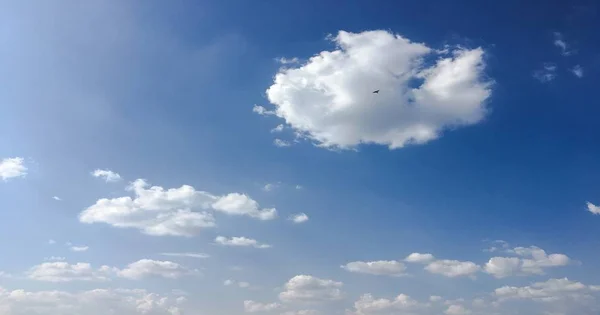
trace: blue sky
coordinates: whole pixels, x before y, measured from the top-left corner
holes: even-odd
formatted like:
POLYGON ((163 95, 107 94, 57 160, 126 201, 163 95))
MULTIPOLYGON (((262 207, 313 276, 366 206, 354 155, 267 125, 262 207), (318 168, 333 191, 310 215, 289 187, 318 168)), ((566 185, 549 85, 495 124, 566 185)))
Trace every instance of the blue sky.
POLYGON ((0 309, 2 314, 245 314, 530 314, 597 314, 600 307, 599 241, 600 209, 598 107, 594 94, 600 71, 598 4, 591 1, 553 1, 542 4, 472 1, 347 1, 249 1, 143 2, 99 1, 82 3, 64 0, 51 3, 3 1, 0 17, 0 216, 0 309), (294 223, 293 217, 303 214, 307 217, 294 223))

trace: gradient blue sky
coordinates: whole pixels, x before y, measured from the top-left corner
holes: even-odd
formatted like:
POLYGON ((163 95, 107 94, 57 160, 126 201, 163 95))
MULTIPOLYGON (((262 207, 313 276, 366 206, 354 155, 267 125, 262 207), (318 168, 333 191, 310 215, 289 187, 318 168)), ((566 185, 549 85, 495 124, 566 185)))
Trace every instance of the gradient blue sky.
MULTIPOLYGON (((259 311, 270 315, 311 309, 326 314, 372 314, 353 305, 365 293, 390 300, 402 293, 425 304, 431 295, 441 296, 447 305, 422 306, 422 314, 549 314, 598 314, 600 300, 591 286, 583 302, 565 294, 561 306, 524 298, 501 302, 494 290, 503 286, 522 287, 562 277, 588 286, 600 284, 600 216, 595 216, 585 203, 600 204, 600 158, 599 105, 595 95, 600 77, 600 42, 597 1, 349 1, 343 5, 337 1, 89 1, 65 1, 0 1, 0 160, 21 157, 28 173, 0 181, 0 305, 9 314, 57 314, 51 310, 30 308, 40 301, 14 301, 9 292, 21 289, 31 293, 55 290, 71 294, 96 289, 139 288, 174 299, 185 290, 188 300, 171 307, 170 314, 243 314, 245 300, 277 304, 259 311), (306 139, 294 143, 293 125, 280 134, 269 131, 286 119, 252 112, 255 104, 273 109, 266 92, 282 66, 276 59, 298 57, 301 62, 284 66, 301 68, 314 54, 337 49, 327 36, 342 31, 358 33, 371 30, 393 33, 435 49, 458 46, 484 50, 482 77, 492 84, 485 117, 475 123, 443 131, 437 139, 393 149, 382 143, 360 144, 351 149, 327 150, 306 139), (134 196, 124 189, 137 178, 167 189, 186 185, 220 196, 235 192, 247 194, 263 208, 277 208, 277 219, 261 220, 214 211, 217 227, 204 229, 192 237, 147 235, 134 228, 117 228, 105 223, 81 223, 80 214, 99 199, 134 196), (490 257, 520 257, 513 248, 532 246, 568 256, 569 264, 544 268, 542 272, 496 278, 484 271, 490 257), (319 303, 288 303, 277 298, 287 281, 300 274, 342 282, 343 299, 319 303), (61 264, 89 263, 95 268, 105 265, 115 268, 110 281, 68 280, 57 282, 34 278, 31 271, 52 256, 63 257, 61 264), (413 252, 433 254, 436 258, 475 262, 482 269, 470 276, 450 277, 426 271, 422 265, 400 261, 413 252), (125 266, 143 259, 171 263, 202 273, 168 278, 150 275, 134 279, 123 275, 125 266), (354 261, 394 261, 406 265, 406 277, 355 273, 339 267, 354 261), (245 236, 273 246, 267 249, 215 245, 216 236, 245 236), (90 174, 95 169, 112 170, 123 178, 110 183, 90 174), (165 253, 208 253, 206 259, 161 256, 165 253), (308 214, 309 221, 296 225, 287 218, 298 213, 308 214), (510 245, 495 252, 483 251, 494 245, 492 240, 504 240, 510 245), (226 279, 251 283, 250 289, 223 285, 226 279), (479 311, 471 300, 482 297, 487 306, 479 311), (67 244, 90 247, 87 251, 72 252, 67 244), (274 146, 275 138, 291 142, 289 147, 274 146), (571 71, 577 66, 584 70, 581 78, 571 71)), ((55 303, 71 303, 90 312, 86 301, 57 299, 55 303)), ((169 314, 169 308, 154 305, 149 314, 169 314)), ((394 305, 376 312, 404 312, 394 305)), ((124 305, 121 314, 142 312, 124 305)))

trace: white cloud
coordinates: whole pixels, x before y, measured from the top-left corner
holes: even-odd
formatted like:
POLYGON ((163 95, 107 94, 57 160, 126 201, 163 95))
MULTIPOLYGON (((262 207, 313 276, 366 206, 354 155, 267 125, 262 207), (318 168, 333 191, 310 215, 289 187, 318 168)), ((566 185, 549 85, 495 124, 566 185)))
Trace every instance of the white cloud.
POLYGON ((587 210, 593 214, 598 215, 600 215, 600 206, 597 206, 591 203, 592 202, 587 202, 587 210))
POLYGON ((421 144, 438 138, 443 130, 453 127, 478 123, 484 118, 486 112, 485 103, 491 94, 490 83, 483 79, 483 49, 477 48, 472 50, 459 48, 444 56, 423 44, 411 42, 407 39, 383 30, 356 33, 340 32, 331 38, 337 47, 332 51, 323 51, 297 67, 283 68, 276 74, 274 82, 267 90, 268 99, 277 108, 271 113, 282 119, 302 137, 313 140, 323 147, 348 149, 362 143, 374 143, 388 146, 392 149, 399 148, 411 143, 421 144), (427 56, 437 58, 437 62, 432 65, 424 61, 427 56), (380 90, 379 94, 372 94, 373 90, 380 90))
POLYGON ((455 304, 449 306, 444 313, 448 315, 466 315, 471 314, 471 311, 465 308, 464 306, 455 304))
POLYGON ((51 245, 57 244, 56 243, 56 241, 52 239, 50 239, 49 241, 48 239, 48 244, 51 245))
POLYGON ((23 315, 27 314, 46 315, 78 315, 82 314, 91 315, 122 314, 169 315, 181 315, 180 305, 183 301, 153 293, 140 289, 97 289, 78 292, 54 291, 43 291, 7 290, 0 288, 0 309, 3 315, 23 315))
POLYGON ((257 113, 257 114, 265 116, 270 115, 274 115, 275 113, 274 111, 270 111, 268 110, 263 106, 258 105, 254 105, 253 110, 253 112, 257 113))
POLYGON ((287 147, 291 146, 291 143, 289 141, 281 140, 283 139, 276 138, 275 140, 274 138, 273 144, 278 147, 287 147))
POLYGON ((135 194, 135 199, 128 196, 110 199, 103 198, 80 213, 79 220, 84 223, 106 223, 115 227, 126 228, 136 228, 149 235, 194 236, 204 229, 217 226, 213 215, 205 210, 210 210, 222 212, 229 215, 244 215, 263 220, 275 219, 277 212, 275 208, 265 209, 260 209, 258 203, 245 194, 232 193, 222 196, 216 196, 204 191, 196 191, 193 186, 183 185, 178 188, 165 189, 159 186, 148 187, 148 183, 141 179, 137 179, 127 189, 135 194))
POLYGON ((279 57, 281 58, 277 58, 276 61, 282 64, 292 64, 300 62, 298 61, 300 60, 296 57, 291 58, 279 57))
POLYGON ((418 302, 407 295, 403 294, 398 295, 395 299, 391 300, 382 298, 376 299, 370 294, 363 294, 354 304, 357 314, 361 315, 364 314, 380 314, 384 313, 397 314, 414 314, 413 312, 422 306, 418 302))
POLYGON ((434 260, 435 259, 433 255, 428 253, 423 254, 421 253, 411 253, 411 254, 407 256, 404 260, 404 261, 414 263, 428 263, 434 260))
POLYGON ((211 256, 210 255, 203 253, 202 253, 183 252, 179 253, 161 253, 160 255, 164 256, 177 257, 184 257, 202 259, 208 258, 211 256))
POLYGON ((267 312, 279 309, 282 306, 278 303, 261 303, 250 300, 245 300, 244 303, 244 311, 249 313, 262 312, 267 312))
POLYGON ((564 266, 568 265, 571 261, 569 257, 563 254, 552 254, 548 255, 543 249, 535 246, 529 247, 517 247, 510 251, 511 252, 519 256, 527 258, 507 257, 494 257, 489 260, 484 267, 485 272, 490 274, 497 278, 502 278, 515 275, 539 275, 544 274, 544 269, 552 267, 564 266))
POLYGON ((298 190, 299 190, 303 189, 303 186, 301 185, 297 185, 294 187, 298 190))
POLYGON ((561 53, 563 56, 567 56, 571 55, 575 52, 571 50, 570 51, 567 43, 563 38, 562 34, 558 32, 554 32, 554 45, 559 48, 561 53))
POLYGON ((277 188, 281 184, 277 183, 267 183, 264 187, 263 185, 263 190, 267 192, 271 191, 277 188))
POLYGON ((431 273, 440 274, 449 277, 471 276, 480 270, 480 266, 474 263, 469 261, 447 260, 438 260, 428 264, 424 269, 431 273))
POLYGON ((584 74, 583 72, 583 68, 579 65, 575 65, 571 70, 571 71, 576 77, 581 78, 582 78, 584 74))
POLYGON ((284 302, 319 302, 326 301, 337 300, 342 299, 343 295, 341 288, 344 283, 326 279, 322 279, 308 275, 297 275, 289 280, 284 286, 284 290, 279 295, 279 299, 284 302))
POLYGON ((245 215, 262 220, 271 220, 277 218, 277 213, 276 208, 260 209, 258 202, 250 198, 248 195, 236 193, 231 193, 221 197, 212 204, 213 209, 232 215, 245 215))
POLYGON ((130 264, 124 269, 119 271, 118 275, 125 278, 137 280, 149 277, 161 277, 171 279, 177 279, 185 276, 194 275, 198 275, 200 271, 193 269, 189 269, 179 264, 169 261, 160 261, 147 259, 143 259, 130 264))
POLYGON ((372 262, 354 261, 340 267, 350 272, 368 274, 375 275, 398 276, 405 275, 406 268, 404 264, 398 261, 370 261, 372 262))
POLYGON ((98 269, 94 269, 89 263, 84 263, 68 264, 70 263, 59 261, 61 262, 48 262, 32 267, 27 274, 30 279, 41 281, 54 282, 87 281, 108 281, 115 269, 107 266, 103 266, 98 269))
POLYGON ((280 124, 275 127, 276 128, 271 129, 272 134, 273 133, 282 132, 284 128, 284 125, 282 124, 280 124))
POLYGON ((110 170, 105 170, 97 169, 92 172, 91 171, 91 175, 98 178, 102 178, 107 182, 116 182, 121 180, 121 176, 117 173, 114 172, 110 170))
POLYGON ((549 82, 555 79, 557 75, 556 74, 556 70, 557 68, 555 64, 551 63, 544 63, 542 69, 537 70, 533 72, 533 77, 540 81, 540 82, 545 83, 549 82))
POLYGON ((24 159, 20 157, 16 157, 12 158, 7 158, 0 160, 0 178, 5 181, 12 178, 25 177, 27 173, 28 168, 24 164, 24 159))
POLYGON ((495 296, 501 300, 514 299, 528 299, 543 302, 550 302, 566 298, 577 298, 590 291, 594 291, 594 286, 587 286, 580 282, 571 281, 567 278, 560 279, 550 279, 544 282, 538 282, 531 285, 522 287, 506 286, 499 288, 494 291, 495 296))
POLYGON ((305 213, 300 213, 298 214, 292 215, 290 218, 290 220, 297 224, 300 223, 308 222, 309 218, 305 213))
POLYGON ((229 238, 222 236, 217 236, 215 239, 215 243, 221 245, 225 246, 242 247, 252 247, 262 249, 270 248, 271 245, 260 243, 254 239, 243 237, 233 237, 229 238))
POLYGON ((87 246, 71 246, 70 249, 71 251, 78 252, 83 252, 88 250, 90 248, 87 246))
POLYGON ((62 199, 61 198, 57 196, 54 196, 51 198, 57 201, 62 201, 62 199))

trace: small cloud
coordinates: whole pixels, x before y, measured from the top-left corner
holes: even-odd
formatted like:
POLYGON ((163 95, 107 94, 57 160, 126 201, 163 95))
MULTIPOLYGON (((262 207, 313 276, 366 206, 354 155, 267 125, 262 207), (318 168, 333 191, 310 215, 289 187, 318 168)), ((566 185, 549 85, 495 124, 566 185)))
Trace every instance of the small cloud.
POLYGON ((62 201, 62 199, 61 198, 57 196, 54 196, 51 198, 57 201, 62 201))
POLYGON ((572 73, 579 78, 582 78, 583 76, 583 68, 579 65, 575 65, 571 70, 572 73))
POLYGON ((49 241, 48 239, 48 244, 51 245, 57 244, 56 243, 56 241, 52 239, 50 239, 49 241))
POLYGON ((256 105, 254 105, 253 110, 253 112, 257 113, 257 114, 265 116, 270 115, 274 115, 276 114, 275 111, 271 111, 267 110, 264 106, 256 105))
POLYGON ((24 159, 20 157, 16 157, 12 158, 7 158, 0 160, 0 178, 5 181, 12 178, 25 177, 27 173, 28 168, 24 164, 24 159))
POLYGON ((280 183, 279 182, 277 183, 267 183, 262 189, 267 192, 271 191, 279 187, 280 183))
POLYGON ((562 34, 558 32, 554 32, 554 45, 560 49, 562 55, 564 56, 568 56, 574 54, 575 52, 571 50, 570 51, 568 45, 566 42, 563 38, 562 34))
POLYGON ((291 145, 290 142, 277 138, 273 141, 273 142, 275 146, 280 147, 289 147, 291 145))
POLYGON ((303 186, 299 185, 297 185, 296 184, 295 189, 299 190, 303 189, 303 186))
POLYGON ((534 71, 533 76, 535 78, 541 82, 544 83, 550 82, 556 78, 556 70, 557 68, 555 64, 551 63, 544 63, 542 69, 534 71))
POLYGON ((282 64, 294 64, 299 62, 299 59, 297 57, 291 58, 279 57, 281 58, 276 58, 276 61, 282 64))
POLYGON ((244 237, 233 237, 229 238, 221 236, 215 237, 215 243, 219 245, 235 247, 252 247, 262 249, 270 248, 272 245, 264 244, 260 243, 256 240, 244 237))
POLYGON ((595 205, 590 202, 587 202, 587 210, 593 214, 596 215, 600 215, 600 206, 595 205))
POLYGON ((87 246, 71 246, 70 249, 71 251, 78 252, 83 252, 88 250, 90 248, 87 246))
POLYGON ((300 214, 296 214, 290 217, 290 220, 297 224, 306 222, 310 219, 309 218, 305 213, 298 213, 300 214))
POLYGON ((116 182, 121 180, 121 175, 110 170, 104 170, 96 169, 96 170, 92 172, 92 176, 99 178, 103 178, 107 182, 116 182))
POLYGON ((184 257, 202 259, 208 258, 211 256, 210 255, 203 253, 195 253, 187 252, 183 252, 181 253, 161 253, 160 255, 164 256, 177 257, 184 257))
POLYGON ((283 124, 279 124, 279 125, 272 129, 271 128, 271 133, 275 133, 282 132, 284 128, 284 125, 283 124))

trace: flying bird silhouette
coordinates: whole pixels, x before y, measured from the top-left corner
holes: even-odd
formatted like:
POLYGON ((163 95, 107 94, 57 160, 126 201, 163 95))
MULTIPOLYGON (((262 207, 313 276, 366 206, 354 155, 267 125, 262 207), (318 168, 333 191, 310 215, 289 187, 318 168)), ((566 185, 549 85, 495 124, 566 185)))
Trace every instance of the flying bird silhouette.
POLYGON ((380 90, 376 90, 371 93, 378 94, 380 90))

